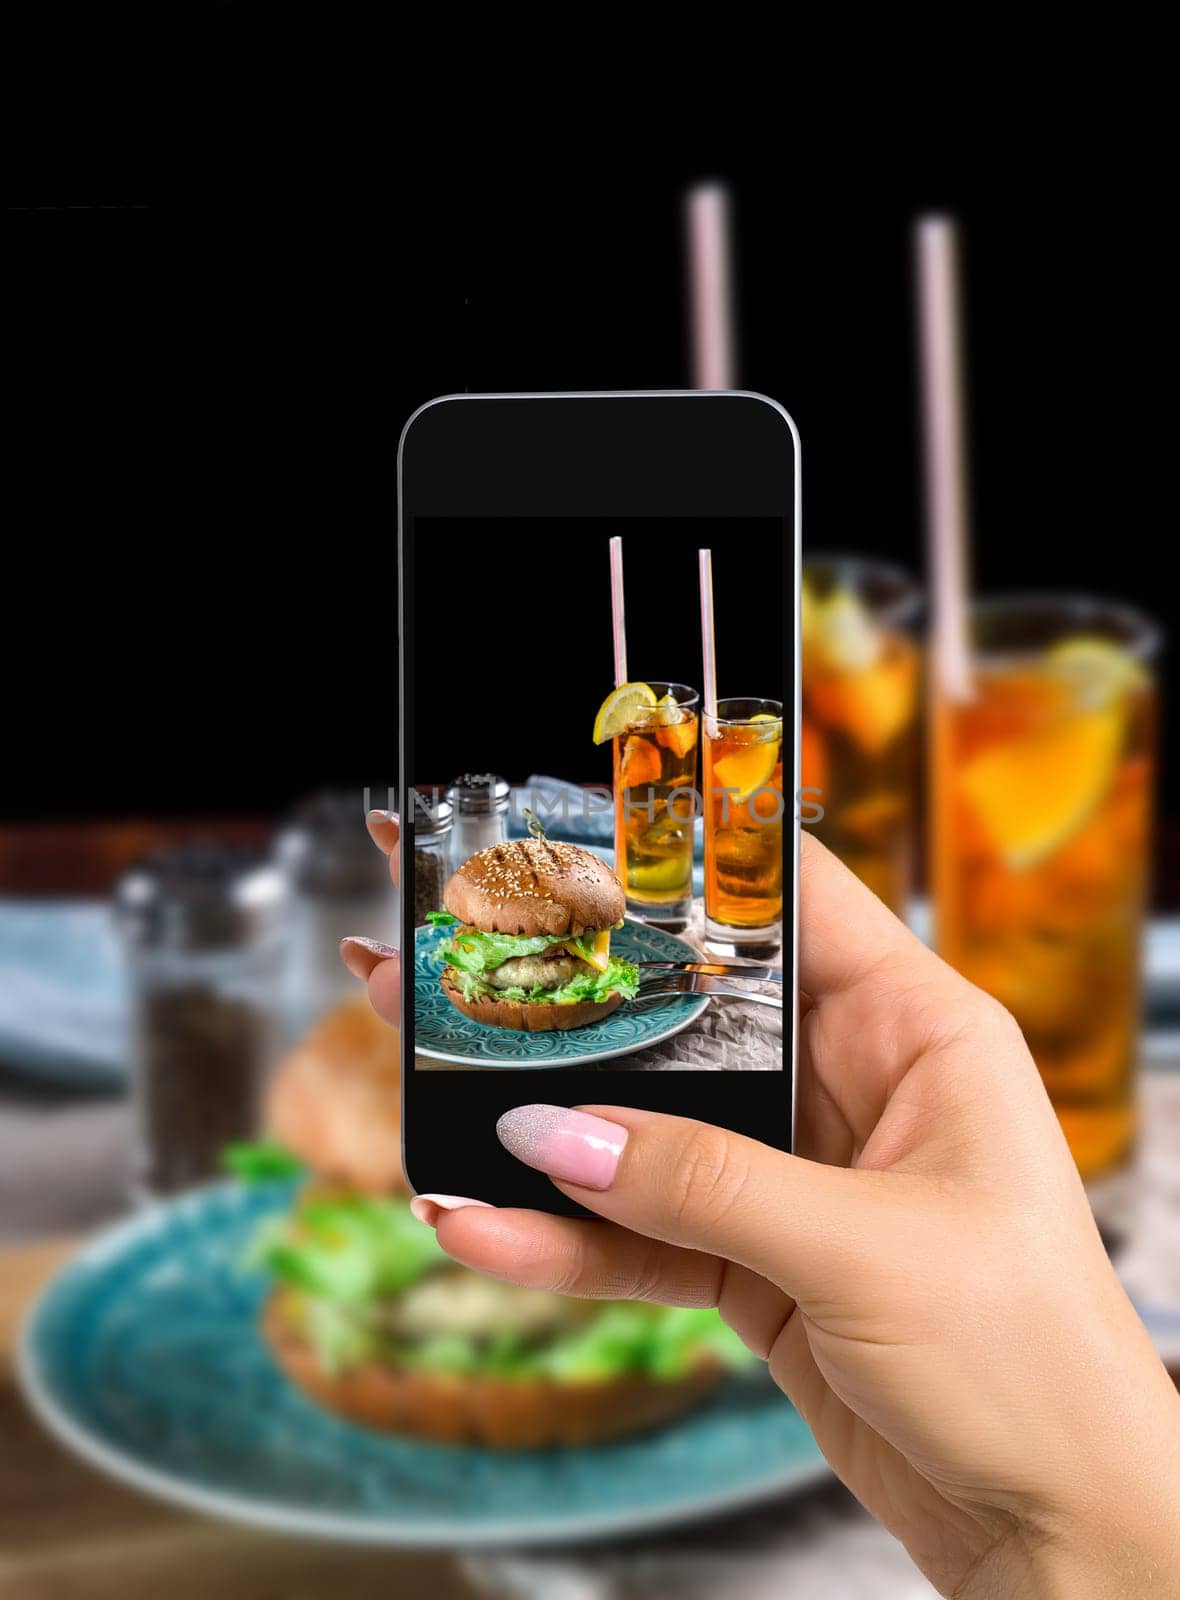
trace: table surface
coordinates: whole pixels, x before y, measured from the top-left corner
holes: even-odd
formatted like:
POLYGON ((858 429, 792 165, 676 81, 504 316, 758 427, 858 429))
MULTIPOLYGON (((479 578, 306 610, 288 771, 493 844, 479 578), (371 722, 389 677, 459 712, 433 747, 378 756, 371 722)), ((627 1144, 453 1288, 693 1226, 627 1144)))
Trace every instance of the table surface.
POLYGON ((18 1390, 13 1370, 14 1350, 23 1313, 37 1291, 80 1242, 74 1238, 0 1248, 0 1596, 34 1600, 117 1600, 158 1591, 165 1575, 169 1600, 289 1600, 318 1600, 318 1596, 364 1600, 429 1595, 432 1600, 471 1600, 477 1593, 446 1555, 350 1549, 323 1543, 291 1539, 216 1522, 158 1503, 108 1480, 58 1446, 31 1415, 18 1390))

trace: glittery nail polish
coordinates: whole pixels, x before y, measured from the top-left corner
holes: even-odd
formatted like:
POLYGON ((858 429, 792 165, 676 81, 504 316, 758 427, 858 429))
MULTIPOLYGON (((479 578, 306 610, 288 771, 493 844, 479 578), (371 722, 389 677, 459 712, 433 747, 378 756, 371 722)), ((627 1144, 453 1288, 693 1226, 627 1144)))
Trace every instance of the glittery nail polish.
POLYGON ((497 1134, 504 1147, 519 1160, 555 1178, 598 1190, 608 1189, 614 1179, 619 1158, 627 1139, 627 1130, 620 1125, 589 1114, 558 1106, 531 1103, 506 1112, 497 1122, 497 1134))
POLYGON ((367 979, 379 963, 397 955, 395 948, 378 940, 362 936, 349 936, 342 940, 340 946, 341 959, 352 974, 360 979, 367 979))

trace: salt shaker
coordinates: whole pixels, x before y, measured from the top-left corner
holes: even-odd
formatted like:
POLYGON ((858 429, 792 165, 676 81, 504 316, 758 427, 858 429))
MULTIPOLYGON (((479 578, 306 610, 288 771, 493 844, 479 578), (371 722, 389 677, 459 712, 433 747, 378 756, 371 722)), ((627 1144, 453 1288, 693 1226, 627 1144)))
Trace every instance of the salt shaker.
POLYGON ((398 924, 397 893, 389 874, 388 859, 376 848, 367 830, 361 791, 348 792, 326 791, 301 803, 277 837, 274 856, 286 889, 287 955, 284 978, 284 1020, 287 1039, 295 1039, 328 1010, 354 992, 357 986, 339 956, 340 940, 360 934, 395 943, 398 924))
POLYGON ((507 841, 508 831, 509 785, 504 778, 492 773, 477 773, 458 776, 446 792, 454 810, 454 825, 451 839, 450 856, 452 870, 456 870, 472 855, 483 849, 507 841))
POLYGON ((260 1132, 265 1081, 276 1054, 282 944, 282 890, 279 876, 259 853, 216 846, 184 846, 154 855, 124 875, 116 890, 116 917, 123 939, 130 987, 133 1076, 132 1195, 140 1201, 171 1194, 218 1174, 223 1147, 260 1132))

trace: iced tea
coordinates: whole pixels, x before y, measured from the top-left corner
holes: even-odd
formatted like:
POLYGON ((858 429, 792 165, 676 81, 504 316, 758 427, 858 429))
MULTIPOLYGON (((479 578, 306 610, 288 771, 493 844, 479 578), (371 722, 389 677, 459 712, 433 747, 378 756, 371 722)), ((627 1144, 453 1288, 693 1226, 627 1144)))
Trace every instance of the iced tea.
POLYGON ((1131 1149, 1135 1131, 1135 1065, 1140 1003, 1140 937, 1147 885, 1151 825, 1156 697, 1149 664, 1157 642, 1151 624, 1124 608, 1080 600, 1012 600, 977 606, 973 620, 976 648, 970 685, 960 702, 938 693, 933 710, 933 886, 938 949, 956 968, 1008 1006, 1024 1031, 1083 1177, 1094 1179, 1114 1170, 1131 1149))
POLYGON ((716 719, 706 718, 702 748, 702 792, 704 827, 706 942, 714 952, 751 954, 776 950, 780 943, 783 902, 783 707, 779 701, 754 699, 719 700, 716 719))
POLYGON ((697 694, 682 684, 651 683, 658 703, 636 715, 625 731, 613 738, 616 866, 623 881, 630 912, 673 931, 686 927, 691 909, 696 774, 699 727, 697 694))
POLYGON ((807 825, 862 881, 900 916, 910 893, 917 718, 920 675, 919 651, 908 630, 918 605, 918 590, 899 569, 854 558, 832 557, 807 562, 803 573, 801 779, 806 805, 822 804, 823 818, 807 825))

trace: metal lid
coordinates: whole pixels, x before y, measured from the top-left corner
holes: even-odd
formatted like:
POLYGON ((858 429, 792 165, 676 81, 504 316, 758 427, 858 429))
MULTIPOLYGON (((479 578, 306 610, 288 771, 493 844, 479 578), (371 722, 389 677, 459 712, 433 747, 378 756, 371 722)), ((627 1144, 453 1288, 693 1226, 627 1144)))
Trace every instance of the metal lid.
POLYGON ((450 800, 442 797, 437 789, 414 790, 414 805, 413 830, 416 837, 422 837, 433 834, 440 835, 447 833, 452 828, 454 808, 450 800))
POLYGON ((459 816, 496 814, 508 810, 510 786, 504 778, 492 773, 460 774, 446 792, 459 816))
POLYGON ((116 917, 129 940, 144 947, 189 950, 244 947, 269 936, 279 927, 283 893, 282 877, 260 851, 214 844, 181 845, 151 855, 127 871, 116 886, 116 917))
POLYGON ((313 894, 346 897, 369 895, 379 891, 388 879, 388 865, 368 833, 362 795, 360 791, 323 791, 298 804, 275 841, 275 859, 297 889, 313 894))

